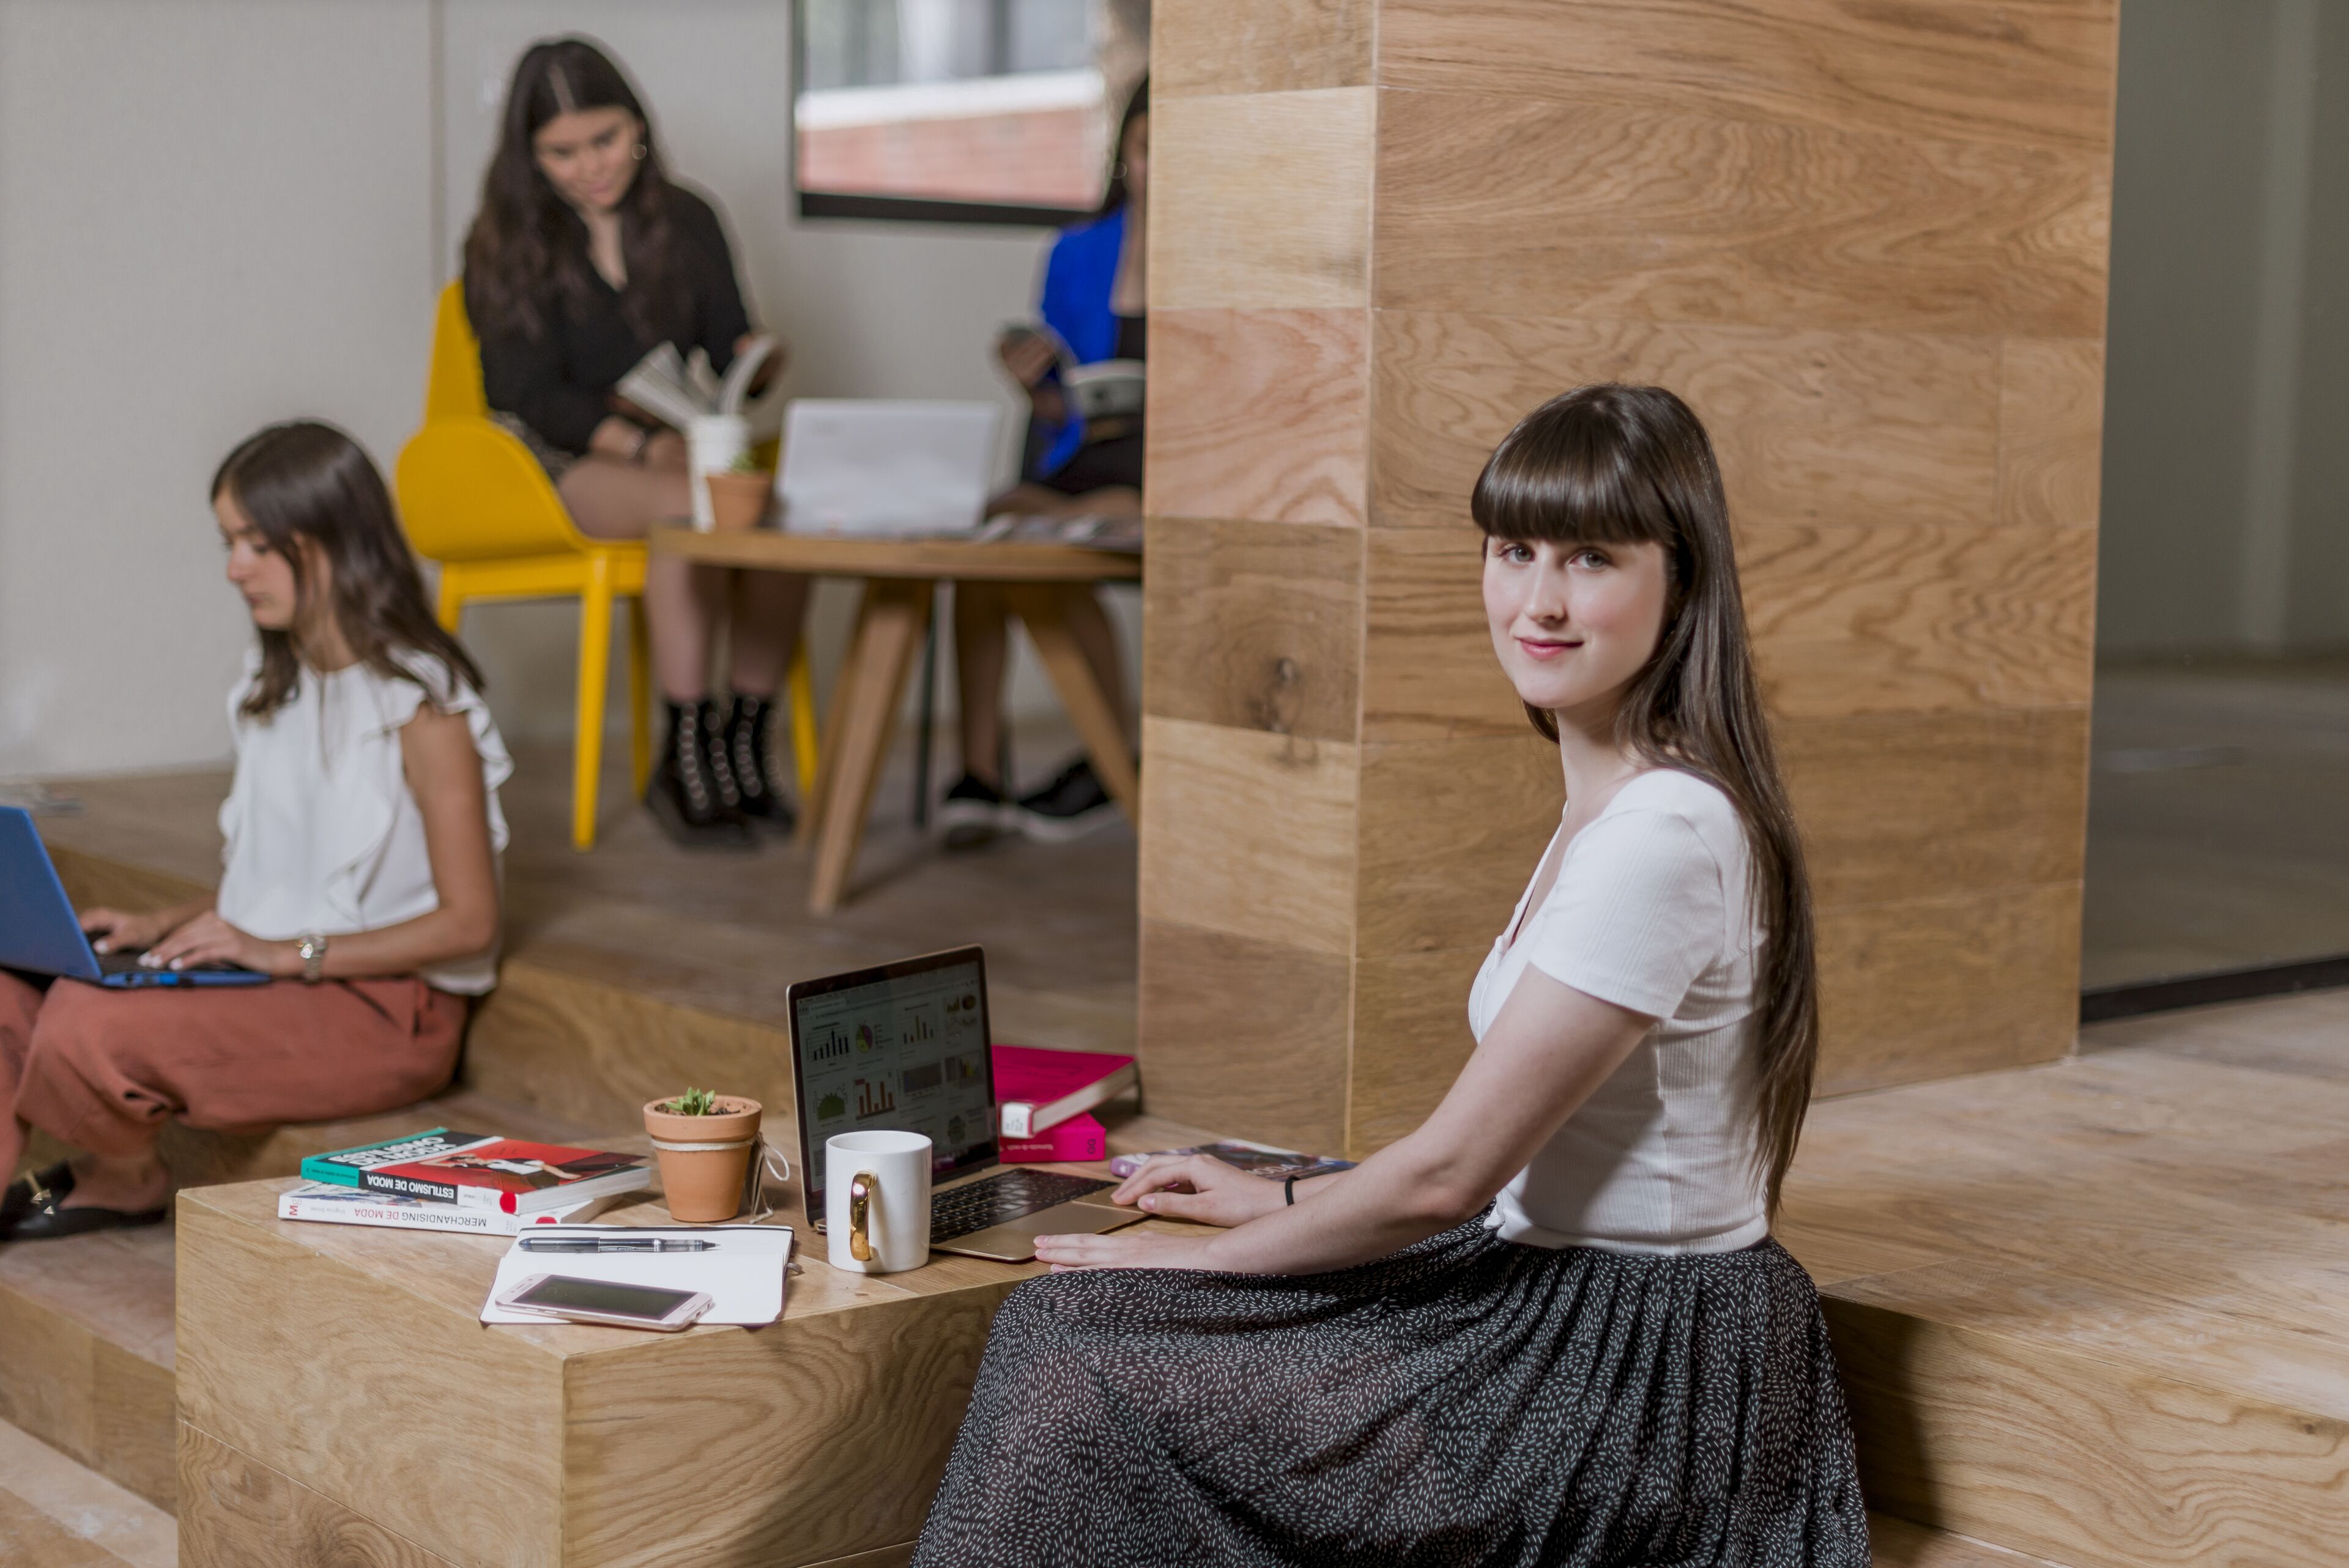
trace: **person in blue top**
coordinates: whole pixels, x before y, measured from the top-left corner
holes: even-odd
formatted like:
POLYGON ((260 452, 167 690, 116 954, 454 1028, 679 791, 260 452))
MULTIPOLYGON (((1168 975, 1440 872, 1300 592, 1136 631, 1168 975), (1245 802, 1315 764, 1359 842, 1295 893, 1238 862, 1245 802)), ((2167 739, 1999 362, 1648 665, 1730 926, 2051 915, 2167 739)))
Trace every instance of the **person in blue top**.
MULTIPOLYGON (((1122 117, 1104 200, 1098 214, 1061 232, 1047 259, 1039 307, 1047 333, 1014 328, 998 339, 997 356, 1030 399, 1030 416, 1021 482, 989 503, 989 514, 1141 516, 1143 439, 1141 417, 1082 420, 1070 405, 1059 375, 1063 365, 1146 359, 1145 283, 1148 107, 1146 78, 1133 92, 1122 117)), ((1008 616, 1001 590, 991 584, 961 581, 955 589, 955 616, 963 775, 946 795, 939 815, 949 848, 969 847, 1009 830, 1056 841, 1078 837, 1112 816, 1116 808, 1085 759, 1071 761, 1046 786, 1013 801, 1000 771, 1001 696, 1008 650, 1008 616)), ((1102 690, 1119 703, 1130 748, 1135 742, 1114 636, 1097 599, 1073 605, 1068 621, 1102 690)))

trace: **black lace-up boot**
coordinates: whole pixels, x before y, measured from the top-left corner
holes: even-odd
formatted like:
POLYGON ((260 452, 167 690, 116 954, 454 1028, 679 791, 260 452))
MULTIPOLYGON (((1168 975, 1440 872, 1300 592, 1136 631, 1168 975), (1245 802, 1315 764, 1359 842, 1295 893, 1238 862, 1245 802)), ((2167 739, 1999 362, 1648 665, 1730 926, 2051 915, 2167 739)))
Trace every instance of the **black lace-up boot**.
POLYGON ((671 839, 688 848, 743 848, 755 842, 749 822, 729 795, 733 792, 730 771, 721 777, 712 764, 723 758, 716 706, 706 699, 695 704, 667 704, 668 732, 662 756, 647 792, 647 804, 671 839))
POLYGON ((795 827, 795 814, 784 793, 771 758, 770 734, 775 706, 771 700, 735 696, 719 745, 741 813, 755 824, 778 833, 788 834, 795 827))

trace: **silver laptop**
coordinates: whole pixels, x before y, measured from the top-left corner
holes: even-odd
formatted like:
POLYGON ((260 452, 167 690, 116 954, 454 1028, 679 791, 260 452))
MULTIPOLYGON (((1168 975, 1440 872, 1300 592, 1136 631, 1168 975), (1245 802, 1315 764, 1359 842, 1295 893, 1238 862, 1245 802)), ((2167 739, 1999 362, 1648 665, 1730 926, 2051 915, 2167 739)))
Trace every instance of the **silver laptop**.
POLYGON ((885 537, 951 533, 976 529, 982 521, 997 462, 999 412, 993 404, 975 402, 797 399, 788 407, 778 489, 784 531, 885 537))
POLYGON ((1105 1201, 1113 1182, 1021 1166, 999 1171, 983 950, 970 946, 792 985, 787 991, 802 1191, 809 1225, 824 1229, 825 1142, 835 1134, 865 1130, 913 1131, 930 1138, 933 1145, 932 1249, 1017 1263, 1034 1257, 1036 1235, 1102 1233, 1140 1221, 1145 1214, 1105 1201))

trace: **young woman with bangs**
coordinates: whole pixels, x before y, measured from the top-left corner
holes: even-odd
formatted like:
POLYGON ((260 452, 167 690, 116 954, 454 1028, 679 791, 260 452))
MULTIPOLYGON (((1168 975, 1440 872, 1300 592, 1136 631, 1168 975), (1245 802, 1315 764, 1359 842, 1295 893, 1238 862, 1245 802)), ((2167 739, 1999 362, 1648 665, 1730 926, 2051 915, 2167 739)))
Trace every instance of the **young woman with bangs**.
POLYGON ((1561 821, 1467 997, 1475 1051, 1426 1123, 1344 1173, 1284 1185, 1199 1157, 1155 1160, 1118 1190, 1118 1201, 1225 1229, 1194 1237, 1133 1233, 1040 1238, 1055 1274, 1015 1291, 997 1317, 970 1410, 914 1561, 922 1568, 1008 1563, 1692 1565, 1866 1568, 1869 1556, 1850 1430, 1814 1284, 1769 1232, 1811 1089, 1817 1031, 1811 909, 1801 852, 1753 671, 1723 492, 1708 437, 1680 398, 1658 387, 1593 386, 1563 395, 1526 417, 1495 449, 1472 495, 1495 652, 1537 730, 1557 743, 1567 801, 1561 821))

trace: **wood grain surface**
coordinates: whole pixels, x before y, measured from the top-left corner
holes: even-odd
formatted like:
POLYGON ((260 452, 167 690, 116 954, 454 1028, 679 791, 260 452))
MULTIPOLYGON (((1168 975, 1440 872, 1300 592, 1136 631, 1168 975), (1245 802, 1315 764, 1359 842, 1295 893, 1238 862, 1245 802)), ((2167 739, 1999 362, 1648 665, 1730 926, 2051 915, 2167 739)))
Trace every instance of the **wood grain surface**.
POLYGON ((1836 526, 1759 524, 1744 530, 1738 548, 1755 657, 1772 708, 1788 718, 1968 709, 2085 707, 2092 678, 2095 531, 2093 527, 2013 528, 1920 525, 1836 526))
POLYGON ((1479 310, 1517 315, 2068 337, 2102 334, 2110 199, 2109 158, 2104 151, 1919 139, 1855 129, 1463 91, 1389 93, 1379 106, 1376 303, 1381 308, 1479 310))
POLYGON ((2082 833, 2087 786, 2089 715, 2084 707, 1796 720, 1777 727, 1780 756, 1806 842, 1815 900, 1822 906, 1897 903, 1965 891, 2079 883, 2082 872, 2082 833))
POLYGON ((1145 641, 1143 694, 1144 709, 1158 717, 1321 739, 1352 741, 1357 725, 1362 531, 1351 528, 1158 518, 1147 526, 1152 572, 1144 589, 1145 641))
POLYGON ((166 1511, 172 1506, 176 1484, 173 1454, 172 1248, 168 1230, 97 1234, 36 1245, 0 1246, 0 1418, 166 1511))
POLYGON ((1522 704, 1497 661, 1482 596, 1484 536, 1478 530, 1458 526, 1369 529, 1361 657, 1361 737, 1367 742, 1524 737, 1533 734, 1522 704))
POLYGON ((1139 1048, 1147 1104, 1153 1112, 1283 1148, 1326 1150, 1344 1146, 1349 1088, 1349 1036, 1352 1006, 1352 966, 1348 959, 1275 941, 1247 938, 1147 917, 1142 924, 1139 1048))
POLYGON ((1566 799, 1557 751, 1529 729, 1508 738, 1374 743, 1361 748, 1355 953, 1358 958, 1442 948, 1485 948, 1499 933, 1559 821, 1566 799))
POLYGON ((1152 717, 1143 721, 1143 817, 1138 876, 1143 916, 1340 956, 1350 952, 1354 931, 1357 750, 1350 744, 1152 717))
POLYGON ((460 1568, 485 1559, 448 1557, 431 1552, 334 1501, 190 1424, 179 1424, 179 1464, 184 1500, 180 1514, 180 1561, 183 1568, 460 1568))
POLYGON ((1145 427, 1148 509, 1152 516, 1360 525, 1365 517, 1365 425, 1369 403, 1368 315, 1360 309, 1186 310, 1152 312, 1150 415, 1145 427))
POLYGON ((2092 523, 2098 516, 2102 460, 2101 435, 2105 359, 2101 339, 2054 341, 2016 338, 2002 345, 1999 494, 2001 521, 2022 523, 2092 523))
POLYGON ((1931 139, 2104 152, 2111 142, 2116 0, 1923 0, 1892 6, 1844 0, 1775 0, 1765 7, 1734 0, 1610 0, 1561 6, 1537 0, 1387 0, 1379 9, 1379 82, 1396 88, 1490 92, 1640 108, 1666 106, 1697 112, 1931 139))
POLYGON ((1370 214, 1376 94, 1366 86, 1293 91, 1172 98, 1153 106, 1149 290, 1154 335, 1162 313, 1187 308, 1357 307, 1369 304, 1370 214))
POLYGON ((1153 93, 1160 100, 1196 94, 1267 93, 1317 88, 1359 87, 1370 84, 1376 0, 1187 0, 1154 13, 1151 59, 1153 93))
POLYGON ((1373 521, 1385 526, 1464 525, 1475 480, 1495 442, 1520 418, 1551 397, 1588 381, 1622 380, 1667 386, 1686 399, 1709 427, 1737 523, 1991 522, 1996 515, 2000 359, 1995 339, 1895 330, 1818 331, 1785 325, 1747 325, 1499 315, 1464 310, 1379 310, 1373 341, 1376 424, 1371 448, 1373 521))
POLYGON ((1468 994, 1476 972, 1490 948, 1490 936, 1476 945, 1392 953, 1359 959, 1355 967, 1354 1034, 1345 1148, 1357 1160, 1414 1130, 1443 1099, 1475 1046, 1467 1021, 1468 994))
POLYGON ((2055 1060, 2071 1050, 2077 1029, 2079 887, 2070 884, 1987 891, 1885 903, 1823 907, 1817 913, 1822 1043, 1816 1088, 1824 1096, 1928 1078, 2055 1060))

